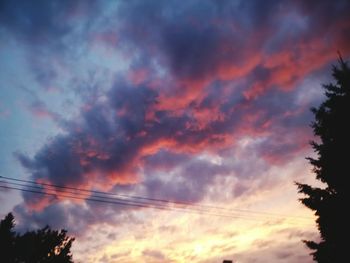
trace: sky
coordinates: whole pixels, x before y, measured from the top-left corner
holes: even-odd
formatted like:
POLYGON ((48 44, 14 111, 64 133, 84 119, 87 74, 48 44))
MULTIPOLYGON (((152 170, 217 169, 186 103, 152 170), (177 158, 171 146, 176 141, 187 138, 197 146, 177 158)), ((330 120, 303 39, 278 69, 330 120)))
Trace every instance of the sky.
MULTIPOLYGON (((314 120, 310 108, 319 105, 323 98, 322 84, 330 82, 332 65, 337 64, 338 50, 346 60, 350 57, 350 3, 346 1, 279 1, 207 0, 79 1, 53 0, 22 1, 1 0, 0 9, 0 176, 71 188, 74 195, 81 189, 112 193, 144 203, 167 205, 167 209, 156 209, 143 206, 120 205, 115 202, 92 202, 97 192, 88 192, 78 200, 55 189, 56 196, 0 188, 0 215, 2 219, 10 211, 15 214, 18 232, 49 225, 53 228, 63 228, 76 238, 72 249, 75 262, 222 262, 225 258, 240 262, 312 262, 310 252, 300 240, 319 238, 312 213, 299 203, 295 181, 315 184, 311 168, 305 157, 314 155, 308 141, 315 139, 309 124, 314 120)), ((2 186, 14 186, 13 181, 2 178, 2 186)))

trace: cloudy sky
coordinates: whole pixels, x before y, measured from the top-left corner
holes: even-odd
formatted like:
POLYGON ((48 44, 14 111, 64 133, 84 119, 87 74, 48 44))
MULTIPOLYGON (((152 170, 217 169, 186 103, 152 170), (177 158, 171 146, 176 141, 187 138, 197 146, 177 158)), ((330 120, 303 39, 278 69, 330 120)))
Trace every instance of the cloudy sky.
POLYGON ((313 175, 305 157, 313 154, 308 144, 313 138, 310 126, 313 117, 309 109, 323 100, 321 84, 331 81, 330 71, 337 58, 337 50, 347 59, 350 55, 349 1, 239 1, 174 0, 112 1, 69 1, 57 0, 17 1, 3 0, 0 6, 0 176, 48 184, 44 194, 14 190, 5 187, 23 189, 22 182, 1 178, 0 201, 0 217, 11 211, 16 215, 18 231, 50 225, 54 228, 64 228, 77 238, 72 249, 76 262, 215 262, 230 259, 240 262, 312 262, 309 252, 299 240, 318 238, 312 213, 297 202, 298 196, 294 181, 313 183, 313 175), (69 194, 47 188, 52 184, 70 188, 69 194), (102 199, 89 190, 118 194, 102 199), (109 202, 92 202, 91 199, 105 200, 109 202))

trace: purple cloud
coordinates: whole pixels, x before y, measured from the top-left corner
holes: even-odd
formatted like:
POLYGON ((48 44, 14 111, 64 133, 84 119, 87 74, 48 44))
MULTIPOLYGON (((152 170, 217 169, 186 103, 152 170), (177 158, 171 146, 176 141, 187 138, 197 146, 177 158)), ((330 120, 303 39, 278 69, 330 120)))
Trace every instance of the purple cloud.
MULTIPOLYGON (((311 118, 308 105, 301 105, 296 101, 302 80, 311 74, 321 74, 334 57, 336 49, 340 48, 346 57, 350 54, 348 33, 350 26, 346 15, 350 5, 345 1, 307 4, 302 2, 258 1, 190 1, 179 5, 177 1, 122 1, 115 10, 101 2, 42 1, 36 6, 23 0, 16 4, 5 0, 0 6, 1 29, 28 47, 29 60, 36 82, 47 88, 61 80, 82 104, 76 115, 65 118, 54 114, 48 103, 36 99, 28 109, 37 116, 52 117, 63 131, 49 140, 31 156, 21 153, 15 155, 31 179, 40 182, 146 196, 156 198, 195 203, 218 196, 214 186, 229 182, 228 198, 239 198, 279 184, 278 178, 268 178, 267 172, 271 166, 283 166, 298 155, 303 155, 311 135, 307 128, 311 118), (93 64, 93 73, 85 73, 88 69, 75 62, 76 58, 95 53, 96 49, 88 45, 91 37, 100 35, 108 32, 113 36, 100 38, 98 43, 110 44, 111 52, 122 53, 120 60, 112 63, 123 64, 120 71, 98 65, 98 54, 82 61, 93 64), (105 81, 90 81, 91 75, 107 71, 105 81), (325 18, 329 15, 334 21, 330 24, 325 18), (71 77, 70 71, 82 73, 71 77), (61 71, 54 65, 62 63, 61 71)), ((83 205, 66 200, 25 193, 23 204, 16 207, 16 214, 29 227, 37 227, 47 222, 56 227, 72 226, 73 233, 80 233, 97 222, 113 223, 119 219, 112 214, 118 212, 121 218, 129 208, 108 206, 104 209, 87 202, 83 205), (87 218, 83 223, 78 218, 87 218)), ((145 256, 162 260, 162 255, 158 251, 144 250, 145 256)), ((288 259, 292 252, 287 249, 285 254, 275 254, 276 259, 288 259)), ((319 97, 310 99, 312 105, 319 102, 319 97)))

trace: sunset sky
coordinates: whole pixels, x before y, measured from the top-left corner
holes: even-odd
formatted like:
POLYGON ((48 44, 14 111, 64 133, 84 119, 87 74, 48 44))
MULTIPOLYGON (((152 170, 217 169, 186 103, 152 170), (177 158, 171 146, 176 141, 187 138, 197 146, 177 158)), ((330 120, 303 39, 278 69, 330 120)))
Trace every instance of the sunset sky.
POLYGON ((330 83, 332 65, 336 63, 339 50, 345 60, 350 58, 350 1, 286 1, 206 0, 78 1, 52 0, 24 1, 5 0, 0 2, 0 176, 1 186, 16 187, 9 178, 70 187, 75 195, 81 189, 113 193, 147 206, 166 205, 164 209, 87 201, 83 198, 95 199, 97 194, 86 191, 82 199, 75 199, 56 191, 57 197, 0 187, 0 215, 2 219, 9 211, 15 214, 18 232, 49 225, 53 228, 64 228, 76 238, 72 249, 75 262, 207 262, 221 262, 226 258, 242 263, 313 262, 301 239, 318 239, 313 214, 299 203, 295 181, 315 184, 310 166, 305 157, 314 155, 308 141, 314 139, 310 125, 313 118, 310 107, 317 106, 323 99, 322 83, 330 83))

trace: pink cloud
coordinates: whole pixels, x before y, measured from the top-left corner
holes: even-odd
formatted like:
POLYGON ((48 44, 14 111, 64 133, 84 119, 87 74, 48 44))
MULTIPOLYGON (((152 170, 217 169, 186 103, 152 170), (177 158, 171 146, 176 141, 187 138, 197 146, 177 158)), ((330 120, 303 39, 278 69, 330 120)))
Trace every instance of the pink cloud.
POLYGON ((57 117, 57 115, 51 112, 43 102, 39 101, 36 101, 34 102, 28 106, 28 108, 31 114, 36 117, 40 119, 46 119, 44 118, 52 119, 56 119, 57 117))

